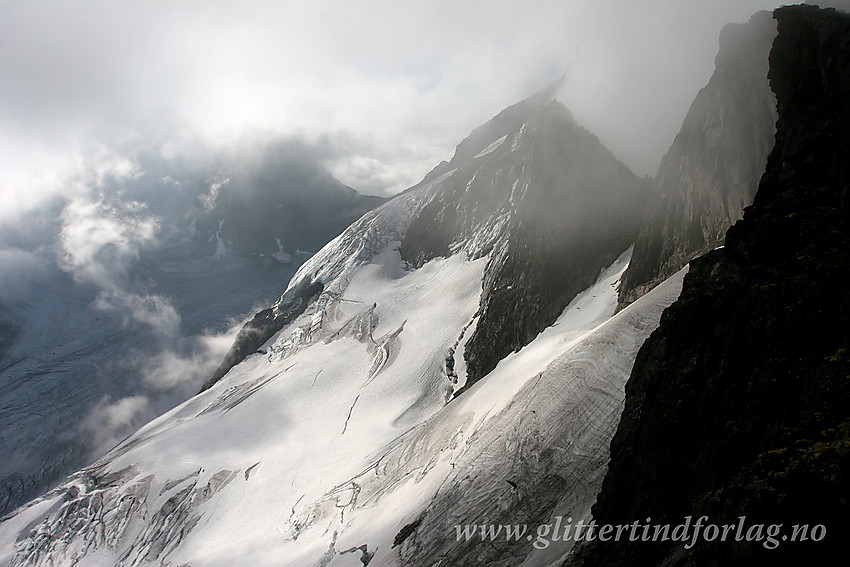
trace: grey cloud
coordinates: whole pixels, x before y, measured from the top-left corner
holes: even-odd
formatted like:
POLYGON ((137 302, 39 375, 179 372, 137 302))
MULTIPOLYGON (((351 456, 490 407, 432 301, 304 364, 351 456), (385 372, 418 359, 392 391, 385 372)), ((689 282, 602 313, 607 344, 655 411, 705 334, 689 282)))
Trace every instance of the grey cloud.
POLYGON ((165 337, 175 337, 179 331, 179 315, 167 299, 136 289, 130 277, 130 271, 139 258, 141 248, 158 244, 159 220, 147 213, 145 205, 137 201, 116 198, 121 194, 109 195, 102 190, 108 181, 127 180, 139 174, 137 164, 123 159, 108 159, 100 161, 90 172, 91 194, 83 194, 66 205, 61 215, 62 227, 58 237, 58 264, 78 282, 92 285, 100 290, 91 306, 102 311, 112 311, 123 315, 129 320, 147 325, 165 337))
POLYGON ((237 333, 248 319, 232 320, 227 329, 218 333, 208 332, 190 336, 171 336, 169 344, 153 352, 127 351, 123 363, 124 370, 138 376, 139 384, 133 388, 139 393, 117 399, 107 395, 102 397, 85 415, 76 431, 94 454, 102 454, 146 422, 164 413, 197 392, 201 385, 211 374, 233 342, 237 333))
POLYGON ((115 291, 123 287, 121 279, 126 278, 133 263, 138 260, 141 246, 155 244, 158 224, 155 218, 144 215, 144 205, 133 201, 110 206, 102 200, 90 200, 84 198, 70 202, 62 213, 63 225, 59 238, 61 249, 60 265, 80 282, 91 283, 107 291, 115 291))
POLYGON ((78 434, 87 440, 93 450, 102 453, 113 447, 127 434, 127 430, 138 424, 139 418, 148 411, 149 401, 146 396, 136 395, 114 400, 108 396, 103 396, 81 421, 78 427, 78 434))
POLYGON ((213 147, 229 147, 246 137, 299 135, 314 142, 324 136, 346 136, 355 141, 334 157, 332 167, 351 185, 359 184, 373 192, 392 193, 416 182, 436 163, 450 156, 455 144, 473 128, 569 69, 570 77, 563 99, 577 117, 638 172, 651 174, 676 132, 691 99, 710 75, 719 32, 725 22, 745 20, 752 12, 775 5, 771 0, 654 0, 638 3, 609 0, 470 2, 333 2, 57 2, 5 2, 0 31, 0 99, 0 147, 3 151, 0 205, 13 205, 8 192, 42 185, 29 200, 67 191, 50 171, 67 172, 94 141, 113 147, 184 144, 187 139, 200 138, 213 147))

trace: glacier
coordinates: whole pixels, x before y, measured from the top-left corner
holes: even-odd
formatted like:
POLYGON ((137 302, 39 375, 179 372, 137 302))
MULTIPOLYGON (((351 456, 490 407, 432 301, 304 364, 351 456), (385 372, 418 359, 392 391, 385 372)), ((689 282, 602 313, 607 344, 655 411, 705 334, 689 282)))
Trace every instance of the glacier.
MULTIPOLYGON (((520 521, 558 478, 558 500, 542 508, 548 515, 588 515, 605 471, 607 448, 623 405, 623 388, 639 345, 657 324, 661 311, 678 296, 681 273, 614 317, 617 284, 631 254, 628 250, 567 308, 557 322, 526 347, 500 362, 492 374, 446 405, 456 385, 446 371, 445 357, 477 311, 486 257, 471 261, 463 254, 430 261, 418 270, 407 270, 398 253, 398 239, 375 248, 374 222, 405 219, 410 199, 369 213, 373 218, 341 236, 301 269, 306 274, 320 267, 327 270, 326 296, 211 388, 147 425, 102 459, 0 523, 0 561, 12 565, 347 565, 357 558, 337 552, 366 544, 377 565, 429 564, 442 550, 464 552, 453 539, 454 523, 520 521), (414 537, 393 549, 395 534, 419 517, 421 524, 414 537), (281 349, 294 334, 302 336, 300 349, 281 349)), ((569 547, 534 550, 527 545, 496 551, 514 564, 543 565, 564 555, 569 547)))
POLYGON ((225 361, 201 393, 141 428, 99 460, 0 521, 0 563, 16 566, 345 566, 367 561, 372 565, 551 565, 571 550, 567 541, 537 551, 529 541, 455 541, 455 524, 547 523, 553 516, 587 517, 606 471, 609 445, 622 411, 625 385, 638 349, 679 293, 684 270, 616 315, 619 282, 631 258, 636 222, 580 228, 604 218, 625 219, 642 194, 640 181, 545 92, 506 110, 461 142, 452 161, 438 166, 419 184, 362 216, 301 266, 279 301, 243 330, 225 361), (481 329, 485 315, 507 332, 522 331, 523 336, 481 376, 468 369, 470 337, 479 334, 477 349, 488 343, 481 329), (553 219, 551 232, 527 219, 544 208, 553 219), (454 227, 430 242, 430 222, 454 227), (568 167, 552 153, 576 151, 568 167), (525 277, 541 265, 547 278, 525 277), (563 301, 553 311, 549 294, 563 301))

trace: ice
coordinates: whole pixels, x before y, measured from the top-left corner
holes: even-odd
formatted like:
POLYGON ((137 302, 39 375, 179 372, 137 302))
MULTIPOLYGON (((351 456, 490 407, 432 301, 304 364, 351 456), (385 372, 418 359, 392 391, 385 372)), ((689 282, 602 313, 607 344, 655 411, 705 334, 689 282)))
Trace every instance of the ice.
MULTIPOLYGON (((628 250, 527 347, 501 361, 494 371, 448 405, 445 401, 456 388, 445 371, 445 358, 465 329, 475 324, 486 258, 470 261, 464 254, 433 260, 414 272, 406 270, 393 239, 364 259, 346 241, 336 243, 343 257, 325 276, 338 295, 327 299, 318 325, 314 313, 305 313, 293 327, 314 326, 309 343, 285 357, 253 354, 207 391, 145 426, 94 466, 0 524, 0 560, 13 565, 70 564, 76 552, 82 565, 241 565, 311 565, 344 566, 356 563, 359 555, 338 552, 366 544, 375 565, 423 564, 455 544, 452 523, 483 522, 505 523, 499 514, 519 514, 510 479, 535 502, 545 494, 558 494, 542 511, 587 516, 605 470, 608 446, 622 408, 624 385, 639 345, 656 325, 662 309, 677 297, 681 273, 614 317, 617 283, 630 258, 628 250), (393 539, 403 526, 421 517, 422 523, 411 541, 393 550, 393 539), (569 483, 554 493, 534 478, 569 478, 569 483), (25 539, 36 525, 42 536, 25 539)), ((568 550, 563 546, 518 558, 530 566, 551 563, 568 550)))

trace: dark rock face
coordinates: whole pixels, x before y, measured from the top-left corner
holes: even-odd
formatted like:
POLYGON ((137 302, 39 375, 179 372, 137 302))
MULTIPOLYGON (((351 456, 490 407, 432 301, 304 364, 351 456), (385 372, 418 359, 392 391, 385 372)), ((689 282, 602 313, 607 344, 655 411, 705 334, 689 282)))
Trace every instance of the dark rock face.
POLYGON ((575 296, 584 289, 634 241, 639 228, 639 214, 647 196, 647 186, 605 148, 595 136, 576 124, 568 110, 551 98, 558 84, 504 111, 461 143, 450 165, 459 169, 448 183, 421 212, 408 228, 401 246, 402 257, 416 267, 431 259, 465 249, 473 259, 493 252, 486 273, 478 323, 466 346, 467 387, 483 377, 505 356, 529 343, 540 331, 551 324, 575 296))
POLYGON ((718 245, 729 227, 742 216, 744 207, 751 204, 773 142, 775 120, 774 99, 767 82, 768 54, 775 32, 775 23, 768 12, 759 12, 746 24, 729 24, 722 30, 715 72, 707 85, 697 95, 672 146, 663 159, 656 177, 654 197, 645 211, 645 219, 628 269, 624 275, 620 290, 620 305, 627 305, 678 270, 694 257, 718 245))
POLYGON ((610 468, 593 513, 597 524, 623 524, 651 517, 653 523, 682 523, 684 516, 708 516, 713 524, 737 524, 739 515, 748 523, 782 524, 786 535, 794 524, 825 525, 827 535, 821 542, 779 542, 779 549, 767 551, 761 542, 703 542, 687 551, 681 543, 594 543, 581 550, 569 565, 769 565, 828 564, 842 554, 850 519, 850 311, 850 170, 846 157, 850 151, 850 17, 809 5, 777 9, 778 35, 770 55, 770 83, 779 103, 776 141, 753 205, 727 233, 726 246, 694 261, 679 300, 664 313, 659 328, 642 347, 627 386, 626 408, 612 445, 610 468))
MULTIPOLYGON (((452 244, 458 245, 473 238, 477 232, 511 208, 511 194, 522 199, 522 187, 518 192, 512 184, 520 176, 516 169, 522 169, 521 156, 513 154, 513 144, 527 146, 528 139, 520 140, 519 132, 527 122, 545 106, 550 104, 560 84, 559 80, 536 94, 505 109, 485 124, 477 128, 457 146, 455 154, 449 163, 439 165, 424 180, 452 169, 461 168, 451 185, 440 191, 411 223, 406 232, 400 250, 402 257, 417 268, 432 258, 449 256, 452 244), (492 143, 503 137, 505 141, 491 154, 496 154, 500 163, 491 168, 479 155, 492 143), (506 165, 511 168, 506 172, 500 165, 506 165), (485 177, 480 179, 482 166, 485 177)), ((475 252, 480 257, 490 252, 495 238, 491 235, 475 252)), ((562 114, 562 121, 572 123, 573 119, 568 110, 560 104, 553 104, 559 109, 553 113, 562 114)))

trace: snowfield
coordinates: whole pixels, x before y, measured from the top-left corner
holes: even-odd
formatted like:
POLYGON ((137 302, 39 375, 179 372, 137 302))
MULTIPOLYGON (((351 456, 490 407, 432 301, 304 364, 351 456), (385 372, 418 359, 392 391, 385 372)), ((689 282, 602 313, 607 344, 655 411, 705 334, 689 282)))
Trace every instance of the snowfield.
MULTIPOLYGON (((460 397, 446 403, 463 380, 446 374, 446 358, 476 315, 486 258, 468 262, 464 254, 431 261, 417 271, 406 271, 397 251, 398 241, 391 241, 368 261, 335 273, 349 281, 333 287, 333 298, 320 301, 210 389, 144 427, 98 462, 0 524, 0 561, 13 565, 186 565, 199 566, 266 565, 358 565, 363 552, 339 553, 365 544, 373 565, 432 564, 438 556, 477 542, 456 543, 454 524, 524 522, 543 496, 554 499, 541 508, 554 515, 587 517, 605 471, 607 448, 622 410, 624 384, 639 346, 657 324, 661 311, 678 296, 681 273, 614 317, 618 279, 629 262, 629 250, 566 309, 558 321, 524 349, 504 359, 491 374, 460 397), (393 549, 396 533, 420 519, 418 534, 393 549), (298 349, 281 348, 295 333, 304 339, 298 349)), ((516 545, 504 552, 514 564, 545 565, 564 555, 567 546, 537 551, 524 544, 518 562, 516 545)))

